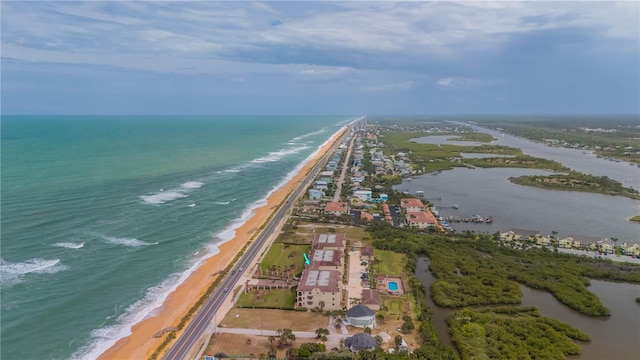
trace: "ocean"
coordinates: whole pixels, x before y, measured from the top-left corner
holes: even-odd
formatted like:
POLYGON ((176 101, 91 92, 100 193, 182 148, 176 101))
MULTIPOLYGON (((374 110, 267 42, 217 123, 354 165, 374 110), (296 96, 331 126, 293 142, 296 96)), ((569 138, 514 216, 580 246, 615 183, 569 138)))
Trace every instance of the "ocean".
POLYGON ((93 359, 130 331, 130 326, 151 315, 169 293, 196 268, 202 259, 217 253, 217 244, 233 238, 233 230, 242 224, 273 190, 282 184, 352 117, 273 116, 269 117, 217 116, 3 116, 1 125, 0 294, 2 343, 0 349, 1 359, 93 359))

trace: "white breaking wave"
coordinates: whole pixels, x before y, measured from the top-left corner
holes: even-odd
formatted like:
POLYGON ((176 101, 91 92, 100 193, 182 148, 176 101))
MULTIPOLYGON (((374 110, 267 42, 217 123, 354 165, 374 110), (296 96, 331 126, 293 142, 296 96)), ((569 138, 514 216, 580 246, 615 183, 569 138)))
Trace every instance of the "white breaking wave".
POLYGON ((139 196, 143 201, 148 204, 157 205, 163 204, 167 202, 187 197, 189 192, 196 189, 203 187, 204 183, 197 181, 190 181, 185 183, 181 184, 179 188, 170 189, 164 192, 164 189, 160 189, 160 191, 149 195, 139 196))
POLYGON ((231 173, 237 173, 242 171, 239 169, 227 169, 225 170, 224 171, 224 172, 231 173))
POLYGON ((80 243, 66 242, 61 242, 53 245, 53 246, 71 249, 78 249, 83 248, 85 243, 84 242, 80 243))
POLYGON ((153 245, 157 245, 158 243, 159 242, 150 243, 139 240, 135 238, 120 238, 108 236, 102 236, 104 240, 111 244, 128 246, 129 247, 136 247, 153 245))
POLYGON ((236 198, 232 199, 228 201, 216 201, 215 204, 222 205, 227 205, 236 200, 234 199, 236 198))
POLYGON ((297 137, 292 138, 291 141, 295 142, 303 139, 310 136, 323 134, 326 130, 326 128, 322 128, 322 129, 305 134, 297 137))
POLYGON ((60 259, 47 260, 40 258, 34 258, 21 263, 13 263, 7 262, 0 258, 0 285, 11 285, 22 282, 23 275, 24 276, 31 273, 46 273, 51 274, 68 269, 68 267, 60 263, 60 259))
POLYGON ((292 148, 278 150, 280 151, 269 152, 267 156, 262 157, 252 160, 253 163, 274 162, 279 161, 282 157, 294 154, 310 147, 307 146, 300 146, 292 148))
POLYGON ((189 207, 195 207, 196 205, 197 204, 193 203, 189 205, 187 206, 189 207))
POLYGON ((187 270, 181 273, 175 273, 171 275, 159 285, 149 288, 144 297, 127 308, 123 314, 119 316, 116 324, 97 329, 92 331, 92 340, 86 345, 76 351, 70 358, 73 360, 86 360, 95 359, 116 343, 120 339, 130 335, 132 326, 150 317, 154 316, 161 307, 166 298, 196 270, 201 266, 208 257, 213 256, 219 252, 219 248, 214 245, 206 248, 209 250, 205 256, 199 260, 194 262, 187 270))
POLYGON ((181 188, 186 189, 195 189, 199 188, 204 185, 204 183, 197 181, 188 181, 190 182, 183 183, 181 186, 181 188))

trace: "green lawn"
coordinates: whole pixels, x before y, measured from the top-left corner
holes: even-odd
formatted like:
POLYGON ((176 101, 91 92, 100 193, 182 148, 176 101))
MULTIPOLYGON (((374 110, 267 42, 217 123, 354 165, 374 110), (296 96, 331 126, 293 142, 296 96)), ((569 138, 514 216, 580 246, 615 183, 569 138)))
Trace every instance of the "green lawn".
POLYGON ((299 273, 302 271, 304 264, 303 252, 309 255, 310 245, 287 245, 280 243, 274 243, 270 248, 267 254, 261 264, 262 271, 265 272, 269 269, 273 269, 274 265, 277 268, 276 271, 284 271, 293 267, 296 269, 293 273, 299 273))
POLYGON ((243 293, 236 304, 237 307, 269 308, 290 309, 294 308, 296 297, 296 291, 287 289, 273 289, 269 290, 255 290, 248 293, 243 293))
POLYGON ((383 297, 383 305, 387 307, 387 313, 390 315, 400 315, 404 314, 404 307, 405 299, 403 298, 397 298, 383 297))
POLYGON ((375 265, 377 273, 384 274, 390 276, 394 275, 399 276, 403 273, 405 259, 403 254, 392 252, 394 251, 382 250, 374 249, 374 255, 377 260, 379 260, 379 263, 375 265))

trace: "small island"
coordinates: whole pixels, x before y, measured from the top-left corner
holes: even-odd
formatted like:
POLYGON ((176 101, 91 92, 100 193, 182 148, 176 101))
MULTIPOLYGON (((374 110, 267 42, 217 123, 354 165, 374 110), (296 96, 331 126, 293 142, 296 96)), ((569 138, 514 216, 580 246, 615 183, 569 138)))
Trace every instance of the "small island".
POLYGON ((595 176, 573 171, 566 174, 556 174, 544 176, 537 175, 514 177, 508 178, 511 182, 521 185, 538 187, 540 188, 573 191, 589 192, 629 197, 630 198, 640 200, 640 193, 634 189, 624 187, 621 183, 606 176, 595 176))
POLYGON ((632 216, 634 217, 630 218, 630 221, 635 222, 636 222, 640 223, 640 215, 635 215, 637 216, 632 216))

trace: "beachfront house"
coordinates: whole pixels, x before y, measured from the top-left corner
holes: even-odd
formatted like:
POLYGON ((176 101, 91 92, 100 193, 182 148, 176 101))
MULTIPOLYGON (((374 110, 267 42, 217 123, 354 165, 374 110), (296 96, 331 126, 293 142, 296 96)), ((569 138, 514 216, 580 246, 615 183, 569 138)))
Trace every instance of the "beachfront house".
POLYGON ((297 290, 297 307, 304 307, 309 309, 318 308, 322 310, 337 310, 341 309, 341 291, 339 281, 341 277, 341 272, 333 270, 314 270, 308 268, 303 271, 297 290))

